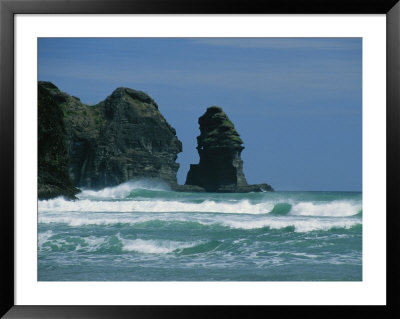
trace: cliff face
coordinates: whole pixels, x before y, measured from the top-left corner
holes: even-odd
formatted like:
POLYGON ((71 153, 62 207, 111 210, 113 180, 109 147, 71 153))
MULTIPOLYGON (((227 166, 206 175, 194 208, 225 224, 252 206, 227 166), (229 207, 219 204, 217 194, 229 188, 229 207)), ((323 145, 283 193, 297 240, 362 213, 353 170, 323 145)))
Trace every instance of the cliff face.
POLYGON ((73 186, 68 174, 69 158, 64 139, 65 131, 65 127, 63 121, 63 114, 56 101, 52 97, 50 93, 46 88, 52 89, 54 88, 48 83, 44 86, 39 85, 38 90, 38 199, 47 199, 59 196, 63 196, 72 200, 79 191, 79 190, 73 186))
POLYGON ((182 145, 176 136, 176 131, 166 121, 159 111, 156 103, 145 93, 126 88, 118 88, 104 101, 96 106, 102 115, 102 122, 100 135, 94 151, 86 157, 88 161, 92 160, 79 179, 79 185, 97 188, 112 185, 116 185, 135 177, 145 177, 160 178, 172 186, 176 185, 176 175, 179 165, 176 161, 178 153, 182 151, 182 145))
MULTIPOLYGON (((81 183, 81 179, 93 160, 93 156, 103 123, 100 108, 91 107, 81 103, 79 99, 71 96, 66 93, 62 92, 50 82, 39 82, 39 87, 43 88, 56 102, 58 107, 62 112, 62 118, 65 128, 63 136, 69 158, 68 173, 74 186, 86 186, 81 183)), ((40 98, 40 90, 39 92, 39 100, 40 98)))
POLYGON ((248 185, 243 170, 243 162, 241 158, 241 153, 244 148, 243 143, 233 124, 223 110, 217 106, 213 106, 208 108, 205 114, 199 118, 200 134, 197 138, 198 145, 197 148, 200 158, 199 164, 191 164, 186 180, 185 185, 192 185, 200 187, 210 192, 233 192, 268 191, 272 190, 271 186, 267 184, 248 185))
POLYGON ((176 131, 168 124, 159 111, 156 103, 145 93, 126 88, 118 88, 104 101, 94 106, 85 105, 78 99, 60 91, 53 85, 47 82, 40 82, 39 85, 46 90, 58 104, 63 113, 63 120, 65 127, 64 139, 70 159, 68 170, 73 184, 79 187, 101 188, 119 184, 133 178, 160 178, 172 186, 176 185, 176 175, 179 165, 176 161, 178 153, 182 151, 182 145, 176 136, 176 131))

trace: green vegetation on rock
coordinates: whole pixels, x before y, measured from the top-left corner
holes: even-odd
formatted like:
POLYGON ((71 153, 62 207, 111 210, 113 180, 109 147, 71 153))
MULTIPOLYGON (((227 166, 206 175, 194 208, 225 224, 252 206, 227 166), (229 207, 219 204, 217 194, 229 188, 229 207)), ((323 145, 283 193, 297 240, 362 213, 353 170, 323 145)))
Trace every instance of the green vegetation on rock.
POLYGON ((243 141, 241 139, 233 124, 228 117, 221 107, 217 106, 212 106, 207 109, 205 114, 199 118, 200 130, 201 134, 198 138, 198 146, 200 149, 210 147, 214 148, 221 147, 226 147, 234 149, 237 148, 242 148, 243 141))

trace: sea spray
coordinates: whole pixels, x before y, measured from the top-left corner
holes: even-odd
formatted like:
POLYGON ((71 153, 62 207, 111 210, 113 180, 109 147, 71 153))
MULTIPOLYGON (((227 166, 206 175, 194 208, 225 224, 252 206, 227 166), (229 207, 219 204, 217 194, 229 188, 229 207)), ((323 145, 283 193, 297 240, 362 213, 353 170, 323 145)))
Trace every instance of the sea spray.
POLYGON ((139 190, 162 191, 167 191, 171 189, 166 183, 156 179, 142 179, 140 180, 134 180, 127 182, 121 184, 113 187, 107 187, 103 189, 99 190, 92 190, 83 188, 81 193, 79 193, 77 197, 81 199, 86 198, 96 199, 103 198, 113 199, 120 198, 124 198, 128 195, 134 190, 139 190))

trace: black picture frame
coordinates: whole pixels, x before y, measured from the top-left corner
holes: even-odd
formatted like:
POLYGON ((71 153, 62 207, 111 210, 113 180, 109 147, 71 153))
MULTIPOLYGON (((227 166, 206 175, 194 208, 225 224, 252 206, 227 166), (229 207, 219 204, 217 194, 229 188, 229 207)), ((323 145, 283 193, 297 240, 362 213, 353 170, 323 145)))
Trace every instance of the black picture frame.
POLYGON ((0 64, 0 177, 2 188, 0 195, 1 237, 0 314, 6 318, 163 318, 224 317, 236 315, 246 317, 251 315, 277 317, 284 317, 292 315, 299 317, 319 316, 352 317, 368 314, 375 318, 390 318, 399 317, 398 297, 396 293, 399 283, 399 264, 396 258, 396 247, 399 242, 399 225, 398 182, 399 178, 398 165, 399 161, 400 113, 400 19, 400 3, 396 0, 277 0, 259 2, 253 1, 240 2, 167 0, 32 0, 0 0, 1 41, 0 64), (387 213, 387 306, 228 306, 65 306, 30 306, 14 305, 14 199, 14 78, 14 15, 19 14, 59 14, 69 14, 239 14, 385 14, 387 23, 387 119, 387 145, 387 213))

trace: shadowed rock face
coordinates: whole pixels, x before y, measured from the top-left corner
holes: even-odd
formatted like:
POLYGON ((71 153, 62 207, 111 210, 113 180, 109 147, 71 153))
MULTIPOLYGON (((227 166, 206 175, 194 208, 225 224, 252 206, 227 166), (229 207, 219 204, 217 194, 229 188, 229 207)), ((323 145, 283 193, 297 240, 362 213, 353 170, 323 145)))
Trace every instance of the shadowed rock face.
POLYGON ((147 94, 127 88, 118 88, 102 102, 93 106, 85 105, 77 98, 62 92, 50 82, 39 82, 39 86, 43 88, 57 103, 63 114, 63 122, 65 126, 64 139, 69 159, 68 172, 73 184, 79 187, 100 188, 117 185, 133 178, 157 178, 163 180, 172 186, 176 186, 176 175, 179 165, 176 161, 178 153, 182 151, 182 145, 176 136, 176 131, 166 121, 159 111, 158 106, 147 94))
POLYGON ((268 191, 272 190, 271 186, 266 184, 256 185, 248 185, 243 170, 243 162, 241 158, 241 153, 244 148, 243 143, 233 124, 229 119, 225 112, 219 106, 213 106, 208 108, 205 114, 199 118, 200 134, 197 138, 198 144, 197 148, 200 158, 199 164, 191 164, 185 184, 186 186, 193 185, 203 188, 209 192, 231 192, 268 191))
POLYGON ((63 121, 63 114, 56 101, 52 97, 49 92, 45 87, 39 85, 38 90, 38 199, 48 199, 60 196, 63 196, 70 199, 74 199, 79 190, 73 186, 68 174, 69 158, 64 139, 65 129, 63 121))
POLYGON ((103 115, 103 122, 100 135, 95 146, 94 152, 87 157, 88 161, 93 161, 84 174, 79 177, 79 184, 90 187, 101 187, 119 184, 133 178, 148 177, 161 179, 173 186, 177 184, 176 175, 179 165, 176 161, 178 153, 182 151, 182 145, 176 136, 176 131, 166 121, 159 111, 156 103, 145 93, 126 88, 118 88, 103 102, 97 105, 103 115))

